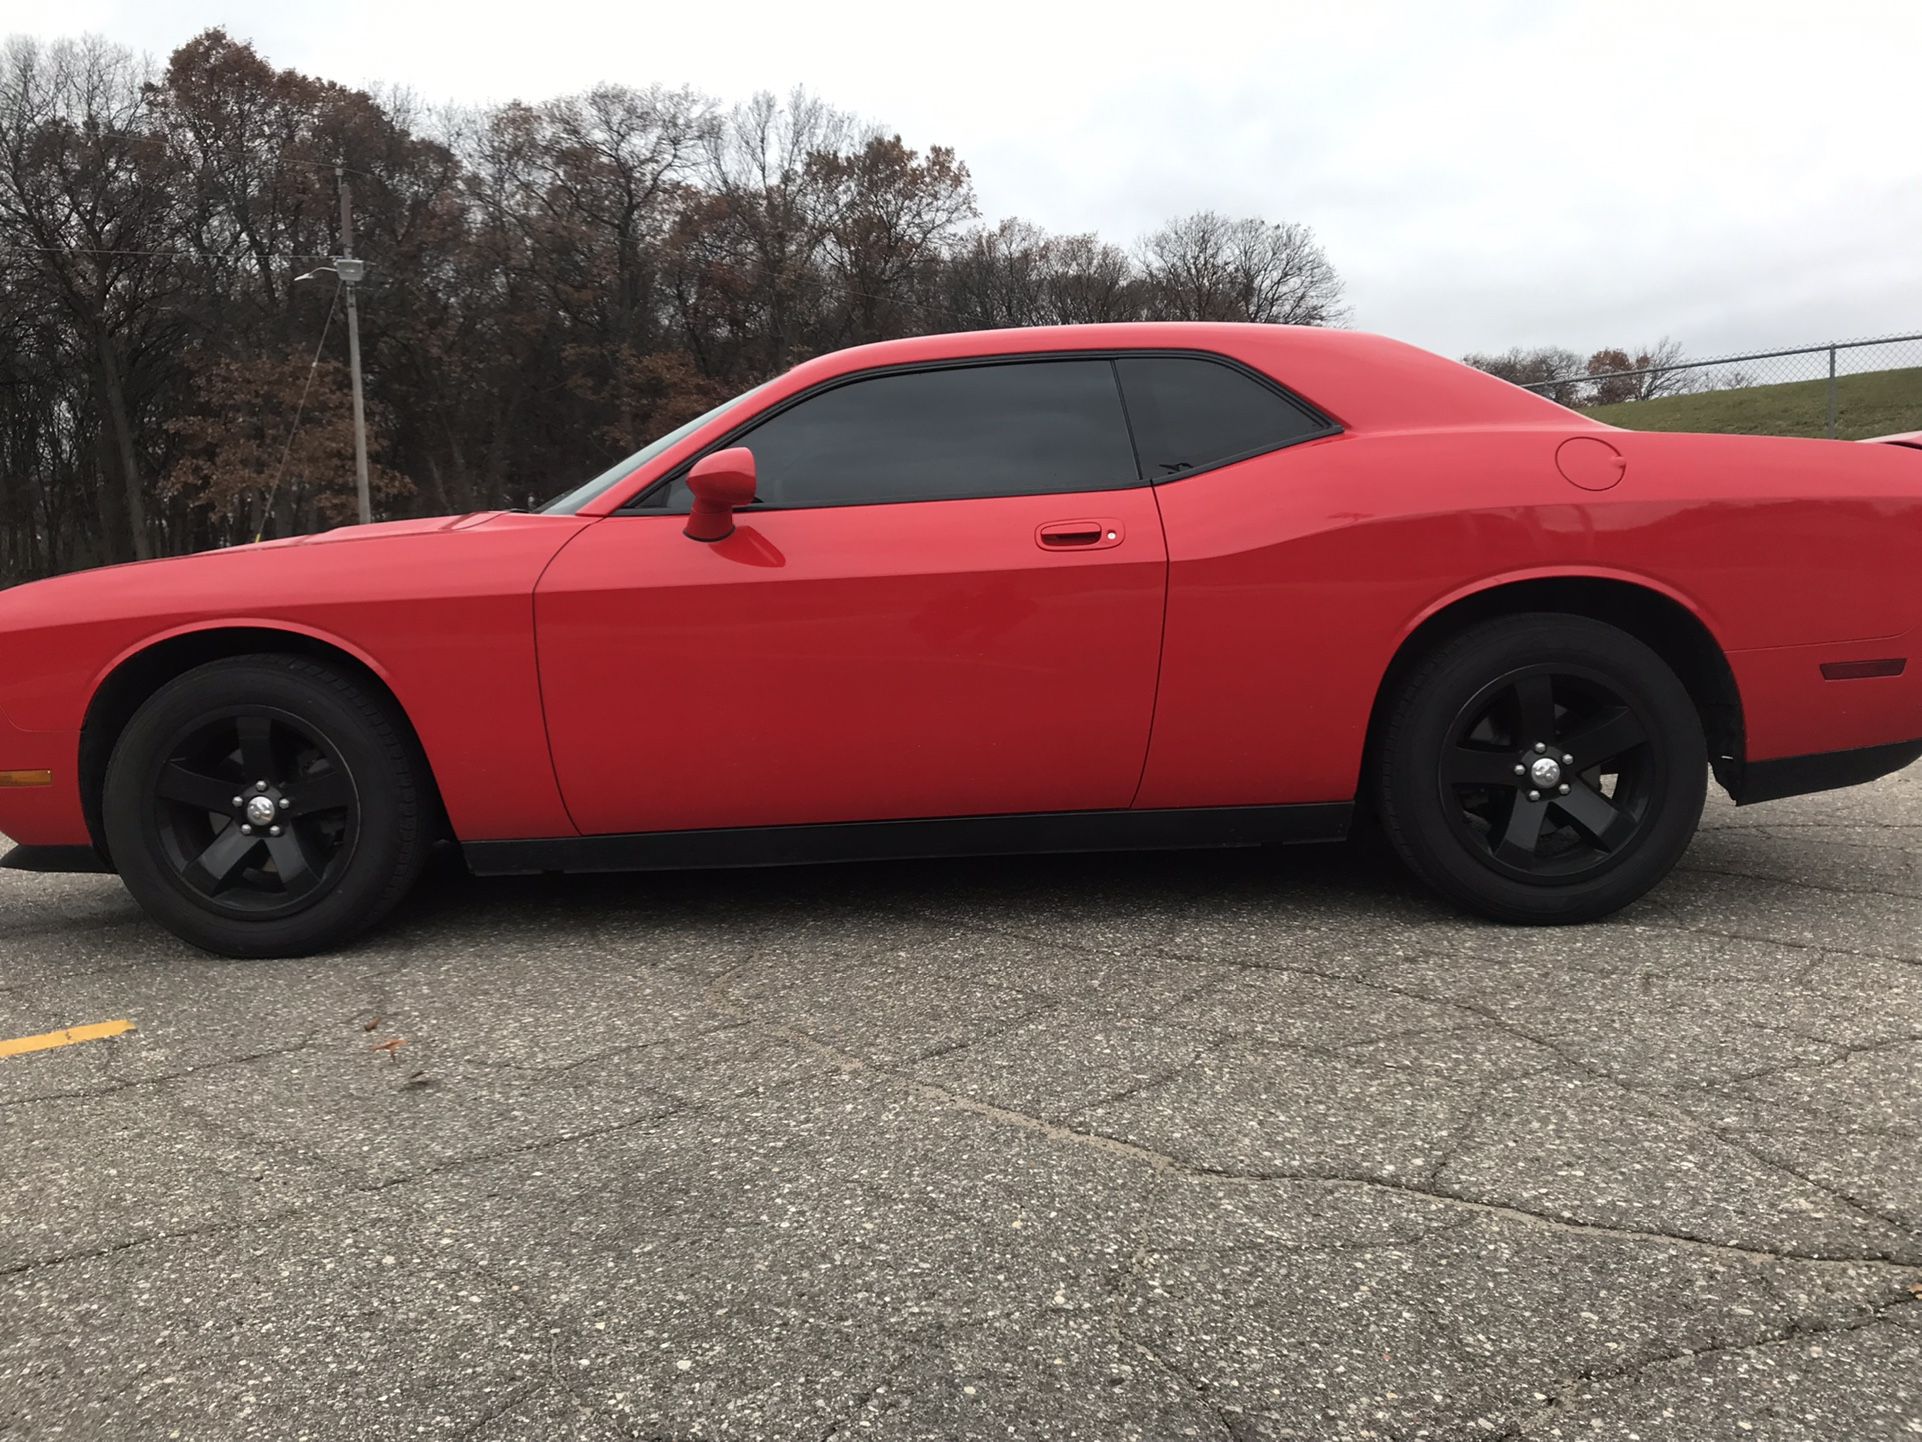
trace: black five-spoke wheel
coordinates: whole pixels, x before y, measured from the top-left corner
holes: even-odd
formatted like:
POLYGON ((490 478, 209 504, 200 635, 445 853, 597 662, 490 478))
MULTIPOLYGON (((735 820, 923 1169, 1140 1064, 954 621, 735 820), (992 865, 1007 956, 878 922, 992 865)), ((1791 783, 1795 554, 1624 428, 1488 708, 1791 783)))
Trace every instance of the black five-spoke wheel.
POLYGON ((351 859, 359 815, 353 780, 337 749, 310 726, 286 713, 244 710, 191 723, 162 763, 153 784, 155 834, 180 883, 218 911, 255 918, 284 915, 313 902, 338 880, 351 859))
POLYGON ((417 747, 395 704, 366 677, 302 656, 264 654, 211 661, 167 683, 136 712, 114 745, 103 790, 102 817, 110 855, 126 884, 148 912, 177 934, 209 950, 235 956, 298 955, 339 945, 378 921, 407 892, 425 859, 431 785, 417 747))
POLYGON ((1659 783, 1664 758, 1645 721, 1603 676, 1543 665, 1493 680, 1461 709, 1437 771, 1472 849, 1493 867, 1526 878, 1574 878, 1603 870, 1634 842, 1659 783))
POLYGON ((1388 837, 1413 870, 1443 893, 1489 915, 1513 921, 1572 922, 1603 916, 1643 894, 1670 870, 1691 838, 1706 791, 1706 749, 1699 717, 1684 685, 1655 651, 1623 630, 1583 617, 1537 614, 1501 618, 1469 629, 1422 658, 1392 694, 1377 749, 1376 803, 1388 837))

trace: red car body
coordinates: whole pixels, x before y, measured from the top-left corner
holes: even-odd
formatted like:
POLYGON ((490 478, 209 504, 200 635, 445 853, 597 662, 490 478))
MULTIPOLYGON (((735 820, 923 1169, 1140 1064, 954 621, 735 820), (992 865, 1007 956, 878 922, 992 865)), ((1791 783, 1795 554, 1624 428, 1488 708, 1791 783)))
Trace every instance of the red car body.
MULTIPOLYGON (((734 404, 570 514, 496 513, 380 524, 50 579, 0 593, 0 770, 23 782, 0 789, 0 830, 30 848, 99 848, 98 793, 114 731, 154 685, 207 656, 285 646, 348 658, 392 693, 416 732, 453 833, 481 870, 649 862, 670 852, 596 850, 593 839, 931 818, 1179 814, 1214 808, 1301 807, 1301 836, 1344 829, 1385 679, 1424 628, 1521 598, 1577 594, 1635 612, 1695 668, 1723 781, 1742 800, 1867 778, 1922 750, 1922 669, 1908 664, 1922 607, 1922 457, 1911 446, 1617 431, 1471 369, 1387 339, 1337 330, 1183 324, 1070 327, 924 337, 849 350, 803 364, 734 404), (1333 422, 1319 437, 1153 485, 1074 493, 740 512, 734 534, 712 545, 688 540, 680 514, 621 512, 624 505, 789 397, 854 373, 980 358, 1142 351, 1219 355, 1273 379, 1333 422), (1096 544, 1050 545, 1063 526, 1096 544)), ((672 856, 724 859, 695 843, 672 856)))

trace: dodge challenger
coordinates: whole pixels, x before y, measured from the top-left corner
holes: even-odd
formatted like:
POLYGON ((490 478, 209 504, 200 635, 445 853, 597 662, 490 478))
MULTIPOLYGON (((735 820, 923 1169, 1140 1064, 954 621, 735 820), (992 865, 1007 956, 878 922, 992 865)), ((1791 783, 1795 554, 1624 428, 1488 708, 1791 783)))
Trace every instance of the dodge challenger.
POLYGON ((477 874, 696 867, 968 853, 1251 845, 1338 839, 1366 815, 1416 874, 1452 902, 1508 923, 1576 923, 1604 916, 1656 886, 1690 843, 1712 774, 1739 804, 1864 782, 1922 756, 1922 671, 1908 666, 1922 604, 1922 457, 1909 437, 1884 443, 1622 432, 1459 364, 1385 338, 1336 330, 1205 324, 1130 324, 942 335, 864 346, 809 361, 667 434, 540 510, 381 523, 42 580, 0 594, 0 822, 13 868, 111 868, 157 922, 212 952, 263 957, 336 948, 375 923, 408 891, 432 846, 451 841, 477 874))

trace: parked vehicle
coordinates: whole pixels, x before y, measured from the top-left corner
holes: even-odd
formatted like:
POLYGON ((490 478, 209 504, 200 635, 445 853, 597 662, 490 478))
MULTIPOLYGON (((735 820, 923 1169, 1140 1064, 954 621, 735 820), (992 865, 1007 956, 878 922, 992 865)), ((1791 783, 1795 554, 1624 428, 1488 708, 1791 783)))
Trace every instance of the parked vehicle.
POLYGON ((234 955, 288 955, 338 946, 380 919, 409 888, 437 837, 452 838, 477 873, 684 867, 1006 851, 1233 845, 1338 839, 1370 807, 1409 866, 1448 898, 1505 922, 1585 922, 1634 901, 1675 865, 1697 825, 1710 768, 1739 803, 1867 781, 1922 755, 1922 676, 1907 663, 1922 600, 1922 459, 1910 445, 1620 432, 1474 370, 1388 339, 1336 330, 1174 323, 939 335, 858 348, 808 362, 654 442, 541 511, 391 522, 46 580, 0 593, 0 820, 16 867, 110 865, 155 919, 201 947, 234 955))

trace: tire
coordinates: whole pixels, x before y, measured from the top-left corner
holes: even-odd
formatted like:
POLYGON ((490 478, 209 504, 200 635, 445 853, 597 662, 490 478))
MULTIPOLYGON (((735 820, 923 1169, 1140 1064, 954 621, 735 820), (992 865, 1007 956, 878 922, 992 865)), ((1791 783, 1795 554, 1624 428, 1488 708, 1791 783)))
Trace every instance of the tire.
POLYGON ((105 778, 102 813, 107 846, 126 886, 151 917, 179 937, 210 952, 233 957, 292 957, 340 947, 384 918, 413 885, 427 854, 434 794, 424 761, 393 702, 339 668, 297 656, 262 653, 219 660, 192 669, 160 689, 135 714, 114 746, 105 778))
POLYGON ((1374 771, 1377 813, 1392 846, 1412 871, 1446 898, 1497 920, 1527 924, 1572 924, 1607 916, 1645 894, 1673 869, 1694 835, 1706 794, 1707 751, 1699 715, 1682 682, 1652 649, 1624 631, 1583 617, 1532 613, 1492 620, 1464 632, 1419 661, 1391 695, 1374 771))

